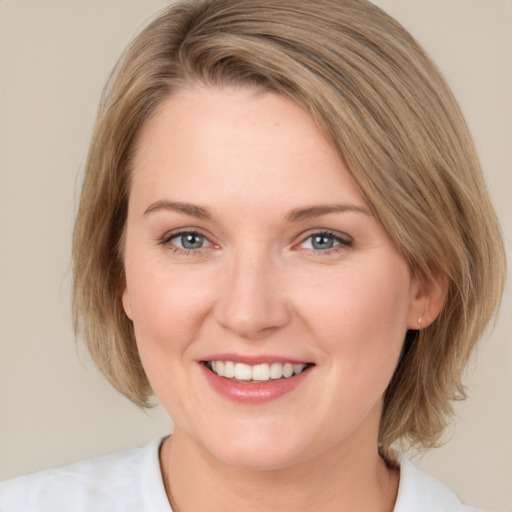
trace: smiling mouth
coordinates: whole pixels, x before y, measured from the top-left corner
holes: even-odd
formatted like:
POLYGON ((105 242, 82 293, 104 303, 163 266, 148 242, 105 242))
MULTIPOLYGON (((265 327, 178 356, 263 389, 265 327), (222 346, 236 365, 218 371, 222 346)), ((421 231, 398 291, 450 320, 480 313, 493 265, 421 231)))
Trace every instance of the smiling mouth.
POLYGON ((244 363, 229 361, 204 361, 203 364, 212 372, 221 377, 234 380, 240 382, 258 383, 281 379, 289 379, 302 373, 312 366, 312 363, 298 363, 300 364, 273 362, 269 364, 265 363, 253 365, 249 365, 244 363))

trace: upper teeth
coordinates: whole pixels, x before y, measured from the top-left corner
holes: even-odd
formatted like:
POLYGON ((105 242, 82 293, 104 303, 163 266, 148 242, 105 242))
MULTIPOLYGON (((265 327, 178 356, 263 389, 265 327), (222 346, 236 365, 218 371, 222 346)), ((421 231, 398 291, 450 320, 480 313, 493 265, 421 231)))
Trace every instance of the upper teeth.
POLYGON ((216 374, 223 377, 246 381, 266 381, 273 379, 287 378, 301 373, 306 368, 307 364, 278 363, 250 365, 242 363, 235 363, 231 361, 212 361, 208 363, 208 367, 216 374))

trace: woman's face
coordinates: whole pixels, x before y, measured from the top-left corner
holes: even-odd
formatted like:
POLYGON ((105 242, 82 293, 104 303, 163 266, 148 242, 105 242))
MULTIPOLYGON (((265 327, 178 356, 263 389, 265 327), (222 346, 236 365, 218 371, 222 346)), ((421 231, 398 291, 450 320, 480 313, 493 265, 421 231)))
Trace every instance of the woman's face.
POLYGON ((375 450, 383 394, 395 368, 407 329, 416 327, 421 308, 419 290, 407 264, 375 217, 345 166, 308 114, 287 98, 246 88, 219 89, 195 87, 170 97, 143 129, 134 161, 125 246, 126 284, 122 297, 126 314, 133 320, 140 356, 153 389, 175 422, 175 434, 221 462, 238 467, 267 469, 284 467, 335 451, 341 453, 369 446, 375 450))

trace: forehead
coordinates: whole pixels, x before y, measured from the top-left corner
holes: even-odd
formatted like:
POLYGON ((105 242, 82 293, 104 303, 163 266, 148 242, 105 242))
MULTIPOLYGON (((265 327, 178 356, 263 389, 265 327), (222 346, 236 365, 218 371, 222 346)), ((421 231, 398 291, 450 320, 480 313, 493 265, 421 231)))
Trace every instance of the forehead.
POLYGON ((132 192, 154 195, 158 193, 166 193, 179 196, 171 199, 183 199, 183 195, 195 194, 192 199, 210 202, 213 196, 242 201, 279 199, 282 203, 297 200, 303 201, 309 196, 314 200, 337 202, 346 198, 366 203, 343 161, 319 129, 311 116, 291 100, 273 93, 263 93, 251 88, 216 88, 200 86, 184 90, 168 98, 143 128, 134 158, 132 185, 132 192))

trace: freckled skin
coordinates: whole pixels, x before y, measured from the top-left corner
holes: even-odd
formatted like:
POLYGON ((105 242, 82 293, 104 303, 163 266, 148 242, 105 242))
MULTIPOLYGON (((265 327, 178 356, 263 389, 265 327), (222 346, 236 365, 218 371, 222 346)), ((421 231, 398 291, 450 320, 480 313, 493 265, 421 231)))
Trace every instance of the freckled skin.
POLYGON ((129 205, 125 256, 126 284, 123 294, 124 311, 133 320, 141 358, 154 390, 174 421, 174 442, 207 455, 219 463, 242 469, 281 469, 336 453, 340 457, 358 454, 377 459, 376 444, 382 397, 394 370, 407 328, 414 328, 424 301, 405 261, 375 217, 358 211, 334 212, 297 221, 287 220, 288 212, 313 205, 348 204, 368 210, 367 204, 343 163, 307 113, 292 102, 274 94, 259 94, 250 89, 220 89, 194 88, 169 98, 143 130, 140 148, 136 156, 129 205), (204 379, 199 363, 210 354, 227 352, 249 355, 276 354, 315 364, 299 387, 272 402, 255 405, 239 404, 219 395, 204 379), (207 219, 165 208, 143 215, 148 206, 162 200, 198 205, 210 213, 207 219), (202 248, 192 250, 180 247, 179 230, 193 230, 205 238, 202 248), (325 252, 314 248, 308 235, 326 231, 333 234, 334 247, 325 252))

